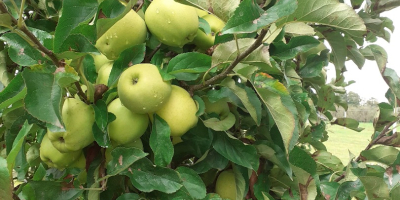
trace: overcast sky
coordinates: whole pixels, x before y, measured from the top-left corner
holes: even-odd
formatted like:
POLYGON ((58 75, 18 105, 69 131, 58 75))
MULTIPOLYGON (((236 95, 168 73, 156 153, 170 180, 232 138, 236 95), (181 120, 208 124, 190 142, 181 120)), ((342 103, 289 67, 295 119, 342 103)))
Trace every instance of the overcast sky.
MULTIPOLYGON (((376 98, 380 102, 387 102, 385 95, 388 87, 380 75, 378 67, 375 61, 368 61, 368 59, 360 71, 357 66, 351 61, 346 62, 347 73, 346 71, 344 74, 347 82, 353 80, 357 82, 347 87, 347 91, 352 91, 358 93, 363 99, 367 100, 372 97, 376 98)), ((383 47, 387 51, 388 55, 388 60, 387 67, 394 69, 400 76, 400 7, 383 13, 380 15, 392 19, 396 30, 392 33, 390 43, 389 43, 382 39, 378 40, 377 44, 383 47)), ((328 75, 328 83, 335 75, 334 66, 331 64, 327 67, 328 75)), ((366 47, 369 44, 365 44, 366 47)))

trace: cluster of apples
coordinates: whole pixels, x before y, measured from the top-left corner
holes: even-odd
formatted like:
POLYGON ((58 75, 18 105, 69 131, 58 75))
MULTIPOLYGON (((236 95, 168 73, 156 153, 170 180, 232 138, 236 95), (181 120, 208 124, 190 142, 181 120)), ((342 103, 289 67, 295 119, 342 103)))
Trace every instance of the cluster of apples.
MULTIPOLYGON (((111 161, 111 150, 117 146, 136 147, 143 150, 143 145, 140 138, 146 131, 155 114, 162 118, 169 126, 171 136, 179 140, 181 136, 197 124, 198 120, 196 113, 198 108, 196 103, 185 89, 163 80, 156 65, 142 63, 127 68, 120 76, 117 84, 110 87, 117 87, 118 97, 109 103, 107 110, 115 115, 116 119, 109 124, 107 129, 112 146, 105 151, 106 162, 111 161)), ((203 51, 214 45, 215 33, 221 31, 225 24, 222 20, 212 14, 177 2, 173 0, 154 0, 147 9, 143 18, 131 10, 104 33, 96 42, 96 46, 102 54, 93 56, 98 76, 95 84, 108 84, 108 78, 112 69, 114 60, 126 49, 146 41, 147 28, 159 41, 166 45, 174 47, 181 47, 186 44, 191 43, 196 45, 197 50, 203 51), (213 32, 207 35, 199 28, 199 16, 209 23, 213 32)), ((64 100, 61 113, 65 130, 53 131, 48 130, 42 141, 40 148, 40 158, 50 167, 61 169, 76 167, 84 169, 86 164, 86 160, 82 150, 94 141, 92 126, 95 121, 93 107, 85 103, 78 98, 68 98, 64 100)), ((217 113, 222 120, 230 111, 226 99, 211 103, 207 98, 203 98, 206 106, 206 113, 217 113)))

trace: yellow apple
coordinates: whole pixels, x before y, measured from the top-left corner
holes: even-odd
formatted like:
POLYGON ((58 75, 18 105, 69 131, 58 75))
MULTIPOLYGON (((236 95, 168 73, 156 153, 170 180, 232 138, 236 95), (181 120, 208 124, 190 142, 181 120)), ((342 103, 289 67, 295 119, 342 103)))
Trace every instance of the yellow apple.
POLYGON ((183 142, 182 138, 180 137, 172 137, 172 143, 173 145, 183 142))
POLYGON ((108 126, 108 133, 111 139, 119 144, 123 144, 130 143, 138 139, 143 135, 147 128, 149 122, 149 118, 147 114, 138 114, 131 111, 121 104, 119 97, 111 102, 108 106, 108 111, 112 113, 116 116, 116 120, 112 121, 108 126))
POLYGON ((93 60, 94 58, 94 63, 96 70, 96 72, 99 72, 100 68, 106 64, 108 63, 112 63, 113 61, 108 59, 104 54, 92 54, 93 60))
POLYGON ((126 69, 121 75, 118 82, 118 93, 121 103, 127 108, 133 112, 140 114, 151 113, 156 111, 162 107, 167 101, 171 93, 171 87, 170 83, 163 80, 156 66, 151 64, 137 64, 126 69))
POLYGON ((211 33, 207 35, 202 30, 198 29, 197 34, 193 41, 194 44, 200 49, 206 50, 207 49, 214 45, 215 38, 215 34, 216 34, 222 30, 225 25, 225 22, 220 19, 216 16, 212 14, 207 15, 203 16, 203 19, 207 21, 210 26, 211 30, 211 33))
POLYGON ((217 179, 215 188, 215 192, 222 198, 233 200, 236 200, 236 187, 235 176, 233 170, 227 170, 222 172, 221 172, 217 179))
POLYGON ((179 137, 186 133, 189 129, 193 127, 197 124, 198 118, 196 115, 197 110, 198 110, 197 106, 195 102, 190 95, 186 90, 178 86, 173 85, 172 88, 171 96, 163 107, 157 111, 155 113, 165 120, 169 126, 171 131, 171 136, 175 137, 179 137))
POLYGON ((91 106, 86 104, 80 100, 72 98, 67 98, 64 102, 62 109, 62 119, 64 123, 66 131, 54 132, 48 131, 48 136, 55 148, 64 153, 74 151, 78 151, 91 144, 94 140, 92 129, 93 124, 95 120, 94 117, 94 111, 91 106))
POLYGON ((72 164, 77 160, 79 159, 82 154, 82 151, 75 151, 67 153, 63 153, 59 151, 54 147, 52 143, 49 139, 48 136, 48 132, 43 138, 41 143, 40 146, 40 159, 50 167, 54 167, 61 170, 68 167, 72 164))
POLYGON ((205 16, 209 14, 207 11, 200 9, 196 8, 197 15, 200 17, 201 17, 205 16))
POLYGON ((117 59, 121 52, 126 49, 145 42, 147 32, 146 25, 143 19, 135 12, 131 10, 122 18, 118 21, 105 32, 96 42, 96 46, 108 59, 113 60, 117 59))
POLYGON ((111 62, 107 63, 105 63, 100 69, 98 72, 98 76, 96 80, 96 84, 102 84, 107 86, 109 77, 110 74, 113 66, 113 63, 111 62))
POLYGON ((157 37, 158 40, 167 45, 175 47, 181 47, 187 43, 191 42, 196 35, 199 25, 197 13, 195 8, 190 6, 179 3, 173 0, 154 0, 147 9, 145 13, 145 18, 146 24, 152 34, 157 37))

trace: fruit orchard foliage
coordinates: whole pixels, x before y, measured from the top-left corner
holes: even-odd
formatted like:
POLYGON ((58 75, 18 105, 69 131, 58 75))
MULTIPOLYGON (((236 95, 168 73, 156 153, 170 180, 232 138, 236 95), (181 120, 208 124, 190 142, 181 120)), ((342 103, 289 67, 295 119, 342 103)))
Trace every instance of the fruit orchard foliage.
POLYGON ((400 140, 393 126, 399 117, 394 111, 399 102, 400 80, 394 70, 386 67, 387 55, 384 49, 374 43, 378 37, 388 41, 394 28, 391 19, 379 15, 400 5, 398 0, 352 0, 350 6, 337 0, 179 0, 130 1, 122 2, 114 0, 29 0, 0 0, 0 110, 1 114, 0 139, 0 200, 17 199, 41 200, 46 199, 118 199, 265 199, 305 200, 318 199, 400 199, 400 156, 399 152, 400 140), (330 138, 326 126, 336 124, 361 132, 356 120, 348 118, 335 118, 330 114, 338 107, 348 108, 343 94, 352 80, 345 80, 346 62, 354 62, 361 70, 366 60, 375 60, 382 77, 390 87, 386 94, 389 103, 379 103, 370 144, 358 155, 350 154, 351 162, 343 163, 325 148, 324 142, 330 138), (325 69, 330 62, 336 70, 336 78, 327 83, 325 69))

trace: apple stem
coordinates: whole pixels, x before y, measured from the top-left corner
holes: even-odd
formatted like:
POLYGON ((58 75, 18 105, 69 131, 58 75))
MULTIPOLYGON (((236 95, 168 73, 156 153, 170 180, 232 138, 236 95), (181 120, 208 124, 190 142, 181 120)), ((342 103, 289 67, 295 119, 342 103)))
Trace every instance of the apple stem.
MULTIPOLYGON (((23 23, 18 26, 18 22, 11 14, 8 10, 6 6, 3 1, 0 1, 0 11, 3 13, 7 13, 11 18, 12 23, 13 25, 17 25, 18 29, 19 29, 32 41, 26 41, 29 43, 33 42, 36 46, 33 47, 37 48, 49 57, 52 61, 57 67, 64 67, 63 63, 58 60, 58 59, 53 52, 44 47, 32 32, 28 30, 28 29, 25 24, 26 23, 23 23)), ((22 37, 23 39, 28 40, 26 37, 22 37)))
POLYGON ((263 40, 268 31, 266 29, 262 29, 258 37, 254 43, 245 51, 244 52, 239 54, 231 64, 221 73, 215 76, 200 84, 194 85, 192 85, 189 89, 189 93, 193 95, 194 91, 200 90, 211 85, 224 78, 230 73, 237 64, 249 55, 255 50, 263 44, 263 40))
POLYGON ((78 94, 81 98, 86 104, 90 104, 86 95, 83 91, 78 81, 73 83, 75 84, 75 85, 78 91, 78 94))

